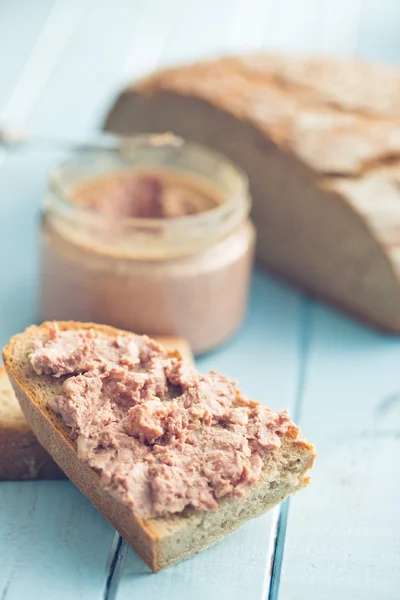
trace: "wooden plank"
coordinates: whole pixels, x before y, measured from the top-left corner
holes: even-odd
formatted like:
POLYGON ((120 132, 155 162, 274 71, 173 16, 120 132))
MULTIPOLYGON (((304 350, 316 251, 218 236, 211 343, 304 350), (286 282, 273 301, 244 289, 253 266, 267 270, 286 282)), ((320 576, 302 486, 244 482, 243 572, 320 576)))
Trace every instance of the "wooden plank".
MULTIPOLYGON (((263 272, 257 270, 254 277, 250 309, 247 321, 241 332, 229 343, 218 351, 198 361, 198 367, 203 373, 213 368, 236 378, 246 393, 276 408, 293 407, 298 377, 298 353, 299 331, 304 302, 297 294, 274 282, 263 272)), ((269 569, 272 555, 277 515, 277 510, 250 522, 221 542, 197 556, 156 575, 150 575, 149 571, 136 555, 129 549, 125 569, 115 597, 120 600, 136 597, 146 600, 154 598, 154 588, 163 590, 163 597, 173 596, 175 600, 212 598, 217 597, 221 600, 247 597, 257 600, 267 596, 269 584, 269 569)))
POLYGON ((3 2, 1 6, 0 31, 0 56, 8 58, 0 60, 0 111, 5 104, 12 90, 16 84, 19 76, 43 26, 55 0, 36 0, 38 1, 25 3, 24 10, 21 12, 21 4, 17 2, 3 2))
MULTIPOLYGON (((106 561, 114 530, 82 495, 68 482, 26 482, 22 483, 2 483, 0 491, 0 562, 1 566, 0 599, 19 600, 25 597, 40 600, 51 596, 59 599, 84 598, 89 600, 102 597, 108 575, 106 561)), ((0 346, 4 345, 10 336, 37 320, 36 293, 38 278, 38 234, 40 205, 46 184, 48 171, 62 156, 42 153, 16 152, 9 155, 0 171, 0 185, 2 192, 0 207, 0 245, 2 259, 0 305, 0 346)))
MULTIPOLYGON (((116 94, 122 71, 128 55, 133 51, 135 64, 139 65, 154 53, 152 34, 151 30, 142 28, 143 22, 141 16, 144 10, 151 8, 148 3, 141 0, 130 2, 105 0, 100 3, 95 2, 85 13, 74 38, 74 43, 67 48, 62 61, 53 78, 42 92, 40 99, 30 118, 29 125, 31 130, 42 135, 63 137, 68 139, 81 138, 94 133, 102 122, 106 108, 116 94), (136 42, 138 38, 140 42, 140 51, 136 52, 137 47, 136 42)), ((150 15, 156 28, 160 12, 154 4, 152 15, 148 14, 144 24, 149 25, 150 15)), ((168 22, 165 32, 169 34, 168 22)), ((173 15, 174 2, 171 8, 173 15)))
POLYGON ((2 200, 0 204, 0 238, 2 262, 1 271, 0 315, 0 342, 1 348, 11 336, 37 320, 37 300, 39 245, 39 226, 40 208, 45 191, 49 171, 63 155, 51 153, 16 151, 9 154, 0 172, 0 185, 2 192, 2 200))
POLYGON ((15 129, 24 129, 27 119, 39 97, 43 87, 51 78, 66 48, 73 38, 74 33, 88 0, 71 0, 67 3, 62 0, 56 0, 53 4, 19 78, 3 109, 1 116, 2 124, 15 129))
MULTIPOLYGON (((236 378, 248 394, 270 403, 273 407, 291 406, 295 396, 298 364, 298 329, 300 325, 302 301, 297 294, 288 291, 268 279, 265 274, 257 271, 253 284, 253 292, 248 320, 240 334, 223 348, 198 362, 199 368, 205 371, 212 367, 236 378)), ((196 557, 155 576, 148 576, 148 570, 132 551, 128 550, 127 563, 120 582, 121 568, 117 569, 111 584, 112 594, 120 600, 137 596, 145 599, 154 597, 154 586, 163 590, 163 595, 173 594, 176 600, 190 596, 191 600, 207 597, 215 597, 217 588, 220 599, 232 598, 235 593, 243 595, 247 589, 253 598, 262 598, 269 586, 269 564, 273 547, 277 512, 248 524, 223 542, 196 557)), ((135 38, 123 70, 126 79, 130 79, 152 69, 232 50, 236 35, 230 36, 233 7, 232 2, 200 2, 185 4, 175 1, 172 16, 165 14, 165 5, 155 7, 155 2, 149 2, 140 16, 140 34, 135 38)))
MULTIPOLYGON (((169 32, 165 27, 164 22, 159 23, 168 34, 158 64, 154 67, 166 67, 170 65, 197 60, 206 56, 213 56, 226 52, 227 46, 227 32, 234 3, 230 0, 220 0, 214 3, 209 0, 204 2, 194 2, 181 4, 180 11, 175 16, 174 23, 169 26, 169 32)), ((150 15, 148 15, 147 24, 147 29, 151 31, 152 27, 150 15)))
POLYGON ((350 2, 346 0, 306 0, 302 2, 295 0, 282 0, 278 2, 273 2, 270 8, 268 21, 262 47, 265 49, 286 51, 352 55, 356 47, 362 8, 364 0, 354 0, 350 2))
POLYGON ((396 0, 364 0, 357 49, 358 54, 370 60, 390 62, 396 64, 400 63, 399 29, 398 26, 400 19, 400 3, 396 0))
MULTIPOLYGON (((68 482, 25 482, 21 483, 2 483, 0 493, 0 559, 1 565, 0 598, 12 600, 28 597, 34 600, 49 597, 49 589, 59 599, 80 598, 103 598, 108 574, 107 558, 114 531, 89 502, 68 482)), ((4 344, 10 336, 36 320, 36 302, 39 208, 49 169, 62 156, 55 154, 17 152, 7 156, 2 152, 0 219, 0 231, 2 266, 2 279, 0 299, 0 345, 4 344)), ((0 45, 3 54, 11 54, 6 67, 2 67, 2 125, 14 127, 24 124, 43 86, 51 76, 65 48, 70 40, 85 3, 40 2, 25 8, 24 19, 9 8, 7 18, 0 27, 12 33, 14 37, 1 36, 0 45), (29 61, 23 63, 32 49, 29 61)))
POLYGON ((175 47, 175 41, 180 29, 178 25, 183 16, 197 3, 188 3, 183 0, 171 0, 167 3, 156 0, 148 0, 141 7, 140 11, 136 17, 137 26, 136 35, 132 37, 130 46, 120 73, 118 82, 120 86, 171 62, 168 56, 171 46, 175 47))
POLYGON ((301 426, 315 444, 319 454, 310 487, 291 502, 284 555, 279 600, 293 600, 298 598, 340 600, 394 600, 399 597, 400 581, 400 514, 398 510, 400 487, 398 460, 400 453, 400 401, 399 382, 400 340, 380 335, 318 305, 314 314, 308 366, 301 406, 301 426))
POLYGON ((0 596, 3 600, 10 600, 56 598, 60 600, 102 600, 107 576, 106 566, 108 550, 114 530, 101 516, 87 499, 68 481, 49 482, 38 482, 2 483, 0 493, 0 561, 1 565, 0 596))
POLYGON ((235 0, 230 11, 228 25, 228 43, 230 48, 234 51, 239 48, 243 51, 259 51, 267 42, 269 35, 269 21, 274 10, 273 3, 269 1, 260 2, 259 0, 235 0))
POLYGON ((350 57, 356 54, 359 33, 365 0, 336 0, 333 2, 330 0, 325 0, 320 4, 322 9, 320 21, 316 25, 315 29, 320 32, 320 42, 318 46, 310 48, 314 51, 324 54, 340 55, 350 57))

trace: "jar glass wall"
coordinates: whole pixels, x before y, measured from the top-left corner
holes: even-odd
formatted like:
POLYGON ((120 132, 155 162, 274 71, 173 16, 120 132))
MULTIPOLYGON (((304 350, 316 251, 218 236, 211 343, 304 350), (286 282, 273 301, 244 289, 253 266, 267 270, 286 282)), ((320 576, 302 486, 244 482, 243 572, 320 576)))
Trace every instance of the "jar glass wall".
POLYGON ((42 319, 67 319, 108 324, 142 334, 186 337, 195 353, 201 353, 216 346, 232 335, 241 323, 247 302, 254 243, 254 229, 248 218, 250 203, 246 178, 234 165, 224 158, 206 149, 170 136, 141 136, 122 141, 118 151, 89 152, 74 157, 53 171, 45 200, 42 226, 41 291, 40 310, 42 319), (188 182, 200 197, 216 199, 211 208, 192 214, 186 214, 172 218, 141 218, 100 212, 85 202, 77 202, 76 190, 97 181, 96 194, 107 184, 107 178, 117 179, 134 176, 157 177, 182 187, 182 182, 188 182))

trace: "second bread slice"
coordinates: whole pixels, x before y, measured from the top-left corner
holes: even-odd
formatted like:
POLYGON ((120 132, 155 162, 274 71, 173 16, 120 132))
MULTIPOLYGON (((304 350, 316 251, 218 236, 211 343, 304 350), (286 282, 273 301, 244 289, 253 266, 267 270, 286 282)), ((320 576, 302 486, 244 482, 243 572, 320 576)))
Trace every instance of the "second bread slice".
POLYGON ((54 479, 64 478, 64 474, 51 457, 40 444, 25 420, 4 367, 0 367, 0 480, 54 479))

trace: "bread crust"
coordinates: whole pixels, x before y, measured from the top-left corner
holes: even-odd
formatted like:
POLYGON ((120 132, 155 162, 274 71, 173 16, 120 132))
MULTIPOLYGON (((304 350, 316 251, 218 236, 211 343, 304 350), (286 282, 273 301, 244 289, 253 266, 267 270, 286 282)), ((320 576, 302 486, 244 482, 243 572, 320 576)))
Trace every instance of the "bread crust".
MULTIPOLYGON (((20 355, 22 348, 30 348, 29 342, 37 337, 45 335, 51 324, 47 322, 39 326, 32 326, 23 333, 13 337, 2 352, 6 369, 27 421, 40 442, 70 479, 88 498, 148 565, 155 572, 199 551, 216 541, 237 527, 251 516, 256 516, 291 493, 307 485, 309 479, 306 473, 312 466, 315 458, 315 448, 304 439, 304 445, 298 448, 297 454, 291 447, 293 440, 286 440, 282 445, 283 451, 291 453, 297 469, 293 480, 283 477, 284 485, 274 491, 273 497, 264 502, 262 496, 250 507, 250 498, 255 497, 262 486, 255 485, 249 492, 246 497, 240 500, 227 499, 221 502, 219 511, 184 511, 184 515, 173 515, 169 517, 144 520, 137 518, 131 510, 102 488, 99 475, 87 464, 78 458, 75 444, 69 437, 67 428, 63 424, 46 406, 44 400, 31 382, 38 381, 52 381, 50 377, 35 375, 26 355, 22 362, 20 355), (222 522, 229 515, 231 520, 215 531, 215 526, 208 532, 207 524, 208 520, 216 519, 216 513, 222 522), (199 526, 208 534, 196 540, 193 533, 199 531, 199 526), (180 537, 185 537, 183 548, 180 537), (236 508, 232 517, 232 507, 236 508)), ((111 336, 127 333, 111 327, 89 323, 61 322, 59 326, 60 330, 79 330, 92 328, 101 333, 111 336)), ((169 356, 179 356, 178 351, 168 351, 169 356)))

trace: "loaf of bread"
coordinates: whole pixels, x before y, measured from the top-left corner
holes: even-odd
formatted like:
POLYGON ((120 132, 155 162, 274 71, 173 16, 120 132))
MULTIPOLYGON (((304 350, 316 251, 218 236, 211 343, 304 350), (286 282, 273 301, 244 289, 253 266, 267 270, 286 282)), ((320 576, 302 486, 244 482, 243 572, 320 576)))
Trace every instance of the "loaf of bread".
MULTIPOLYGON (((101 364, 98 372, 103 381, 104 399, 96 405, 107 411, 110 399, 105 377, 121 382, 122 387, 110 388, 123 393, 118 402, 126 403, 127 381, 131 381, 129 390, 137 390, 131 379, 119 379, 123 365, 132 364, 129 357, 142 356, 143 347, 153 356, 161 352, 167 368, 176 373, 193 372, 190 363, 182 362, 178 353, 160 349, 150 340, 109 327, 83 323, 61 322, 29 327, 23 334, 13 337, 3 351, 4 363, 26 418, 40 442, 50 453, 65 473, 104 515, 151 568, 156 571, 199 552, 239 526, 248 519, 259 515, 308 483, 308 471, 314 463, 315 450, 284 413, 275 413, 243 398, 243 407, 238 411, 242 415, 248 410, 264 415, 268 429, 263 430, 267 437, 254 438, 254 444, 264 444, 266 450, 257 481, 249 480, 243 494, 219 494, 210 510, 199 510, 192 507, 192 489, 189 484, 186 490, 191 499, 183 511, 172 510, 166 514, 149 517, 138 516, 138 511, 123 501, 116 489, 125 490, 126 481, 132 481, 136 467, 129 467, 126 480, 122 474, 130 460, 127 448, 138 448, 136 438, 125 435, 123 445, 118 446, 117 433, 103 439, 94 454, 95 468, 78 454, 87 451, 88 437, 82 444, 82 429, 77 441, 71 436, 72 416, 85 414, 85 428, 90 423, 99 423, 89 398, 98 357, 92 358, 91 344, 99 344, 101 357, 107 352, 117 352, 116 348, 125 348, 119 367, 111 366, 108 375, 101 364), (110 449, 120 448, 110 461, 100 467, 99 455, 105 448, 104 443, 111 444, 110 449), (68 396, 84 379, 88 392, 78 400, 68 396), (77 376, 67 377, 73 361, 80 365, 77 376), (31 359, 39 345, 43 350, 40 364, 31 359), (58 373, 51 371, 53 359, 62 366, 58 373), (82 375, 85 355, 89 366, 88 376, 82 375), (110 463, 116 476, 111 478, 105 471, 110 463), (82 346, 77 346, 74 336, 85 339, 82 346), (61 398, 59 413, 54 412, 56 401, 61 398), (60 415, 67 410, 68 427, 60 415), (119 464, 120 450, 125 457, 119 464), (284 421, 288 429, 279 429, 284 421), (76 354, 80 347, 82 354, 76 354)), ((185 429, 186 433, 161 467, 164 476, 162 490, 170 498, 173 486, 194 475, 195 464, 190 461, 182 479, 174 480, 174 457, 179 460, 180 443, 185 444, 186 435, 202 436, 201 427, 218 428, 214 435, 236 436, 214 424, 202 422, 198 404, 191 404, 193 429, 185 429)), ((149 441, 142 441, 140 453, 153 452, 148 468, 156 467, 165 441, 161 437, 153 449, 149 441)), ((203 398, 212 411, 225 400, 220 384, 224 377, 213 373, 209 377, 217 377, 216 396, 203 398)), ((211 479, 221 472, 213 470, 211 459, 217 456, 224 461, 224 451, 212 454, 213 448, 205 446, 205 451, 209 457, 202 467, 211 479)), ((175 379, 168 379, 173 383, 166 393, 165 402, 174 401, 175 395, 183 393, 175 379)), ((133 489, 133 503, 142 503, 140 476, 133 489)), ((143 416, 138 422, 145 432, 152 433, 152 420, 143 416)), ((141 361, 137 370, 132 366, 129 373, 143 383, 143 367, 141 361)), ((200 488, 199 500, 210 499, 210 488, 200 488)), ((186 423, 178 414, 173 427, 186 423)), ((149 394, 150 402, 158 402, 145 386, 143 392, 149 394)), ((156 368, 151 374, 158 380, 159 372, 156 368)), ((197 447, 190 442, 191 452, 198 452, 197 447)), ((250 473, 244 467, 243 476, 246 480, 250 473)), ((142 410, 144 399, 134 409, 142 410)), ((157 509, 162 512, 165 507, 162 502, 157 509)), ((125 420, 115 428, 127 425, 125 420)), ((107 422, 114 428, 113 418, 107 422)), ((179 502, 182 496, 177 494, 175 500, 179 502)), ((100 434, 110 432, 100 428, 100 434)), ((123 405, 116 404, 118 412, 123 405)), ((232 457, 240 450, 234 450, 232 457)), ((128 420, 132 417, 129 409, 128 420)), ((97 402, 97 394, 92 401, 97 402)))
MULTIPOLYGON (((10 383, 4 367, 0 366, 0 480, 51 479, 65 478, 64 474, 51 457, 42 447, 28 425, 10 383)), ((188 343, 183 338, 169 337, 155 338, 170 350, 178 350, 186 360, 193 361, 193 357, 188 343)))
POLYGON ((243 57, 232 57, 175 68, 159 72, 127 88, 119 95, 106 120, 105 129, 116 133, 161 132, 168 131, 210 147, 228 156, 248 173, 254 203, 253 215, 258 232, 258 258, 273 271, 382 329, 396 333, 400 331, 400 72, 393 68, 337 59, 283 55, 259 55, 243 57))

